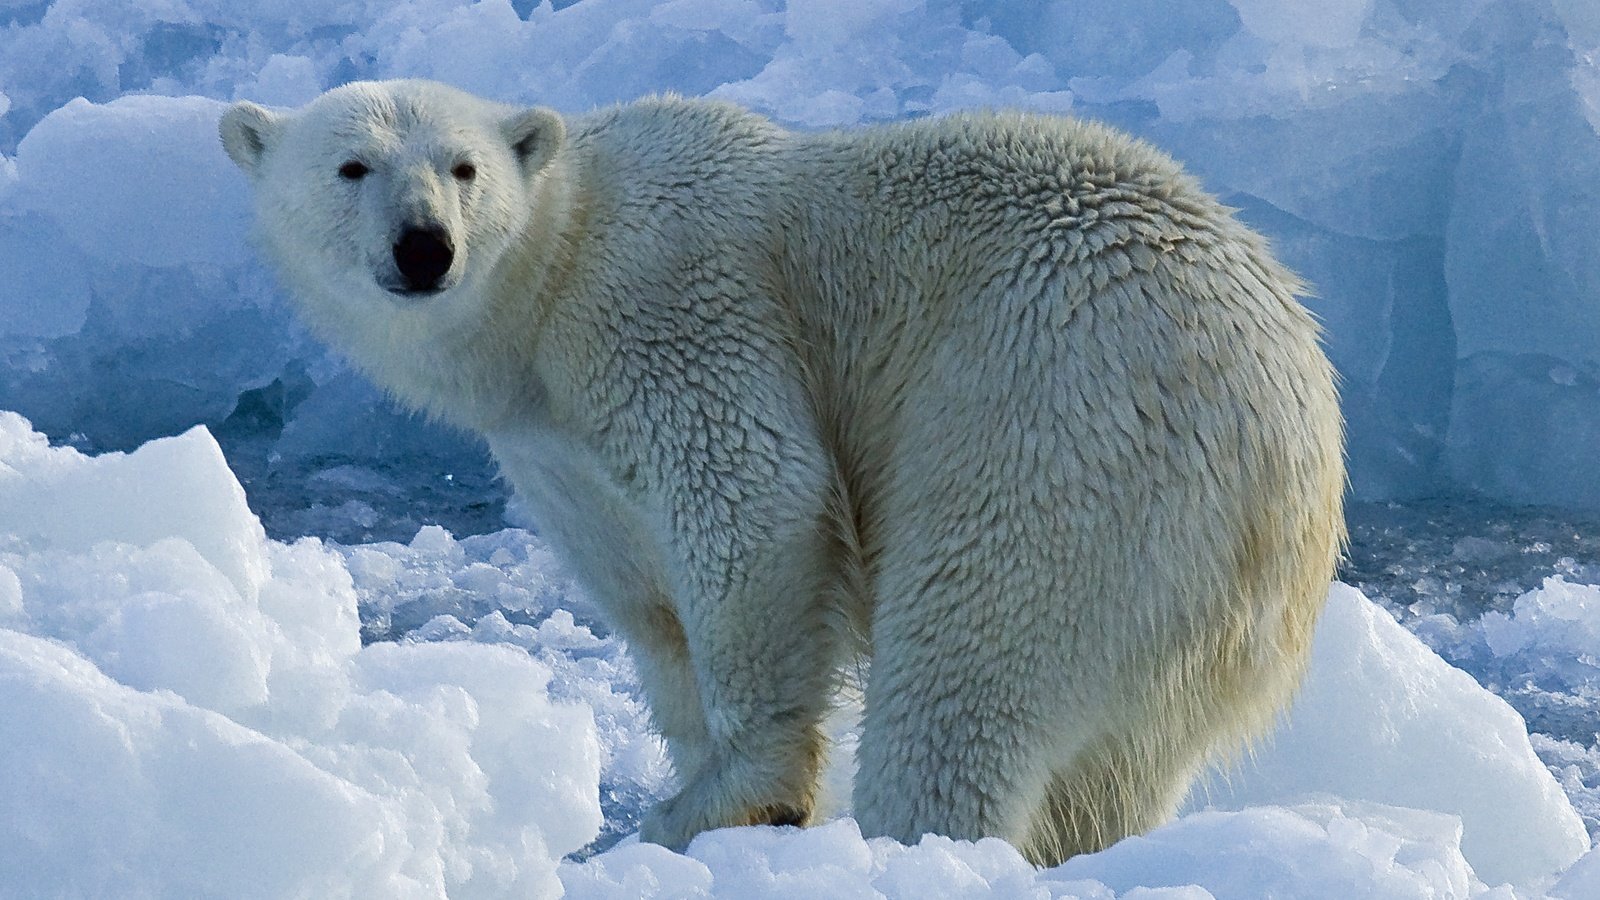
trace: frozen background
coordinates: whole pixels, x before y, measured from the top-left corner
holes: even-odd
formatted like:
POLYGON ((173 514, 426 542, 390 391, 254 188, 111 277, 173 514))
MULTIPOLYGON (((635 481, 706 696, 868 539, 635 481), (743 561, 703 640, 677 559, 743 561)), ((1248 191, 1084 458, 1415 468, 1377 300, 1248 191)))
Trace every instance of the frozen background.
MULTIPOLYGON (((1600 896, 1600 856, 1581 857, 1600 823, 1600 261, 1600 6, 1589 0, 1057 0, 671 0, 312 2, 0 0, 0 410, 0 491, 0 895, 477 895, 842 896, 1155 896, 1600 896), (1246 766, 1214 780, 1172 827, 1038 874, 1002 844, 863 842, 847 817, 805 834, 753 828, 707 836, 685 856, 615 842, 673 779, 638 701, 627 656, 531 531, 507 529, 506 497, 479 445, 398 412, 297 326, 249 243, 246 186, 218 148, 214 122, 229 99, 294 106, 348 79, 432 77, 496 98, 578 111, 660 89, 730 98, 799 128, 835 127, 997 104, 1069 112, 1121 125, 1180 157, 1314 284, 1350 423, 1354 547, 1319 634, 1315 669, 1288 728, 1246 766)), ((836 727, 847 750, 853 733, 847 702, 836 727)), ((846 752, 831 783, 848 783, 846 752)))

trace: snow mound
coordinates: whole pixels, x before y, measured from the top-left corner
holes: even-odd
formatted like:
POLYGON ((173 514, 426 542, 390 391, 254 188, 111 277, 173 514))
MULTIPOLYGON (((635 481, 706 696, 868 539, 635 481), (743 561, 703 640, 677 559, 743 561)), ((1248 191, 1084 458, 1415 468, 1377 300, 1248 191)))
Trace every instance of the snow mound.
POLYGON ((1600 848, 1592 850, 1570 868, 1550 891, 1550 896, 1564 900, 1589 900, 1600 895, 1600 848))
POLYGON ((549 699, 550 668, 511 646, 403 643, 361 647, 355 590, 341 558, 312 538, 288 545, 266 540, 212 438, 202 428, 123 454, 90 457, 49 445, 14 413, 0 413, 0 716, 0 843, 0 882, 77 895, 398 896, 549 894, 555 890, 555 860, 589 842, 599 828, 597 742, 588 708, 549 699))
POLYGON ((991 838, 973 844, 930 835, 909 848, 883 838, 863 840, 853 820, 842 819, 808 830, 761 828, 729 829, 700 835, 682 857, 646 843, 618 847, 581 865, 564 864, 559 872, 569 900, 631 900, 673 897, 1006 898, 1113 900, 1117 897, 1226 898, 1253 900, 1263 897, 1332 898, 1465 898, 1489 894, 1460 853, 1460 822, 1449 815, 1346 802, 1196 813, 1096 854, 1077 857, 1052 870, 1036 870, 1010 845, 991 838))
POLYGON ((1527 883, 1565 869, 1590 847, 1584 824, 1552 774, 1534 752, 1522 717, 1506 702, 1445 661, 1352 587, 1336 583, 1315 636, 1312 665, 1285 723, 1239 770, 1220 775, 1196 792, 1195 799, 1224 809, 1291 801, 1300 796, 1319 794, 1448 813, 1460 818, 1462 851, 1480 877, 1491 883, 1527 883))
POLYGON ((1545 578, 1541 587, 1518 595, 1505 611, 1491 610, 1475 620, 1460 622, 1451 614, 1437 613, 1421 616, 1411 626, 1417 635, 1453 663, 1467 669, 1518 709, 1536 733, 1534 747, 1557 776, 1593 834, 1600 833, 1600 751, 1592 747, 1596 737, 1595 709, 1600 687, 1600 586, 1569 581, 1568 577, 1594 577, 1569 558, 1560 560, 1557 567, 1569 573, 1545 578))

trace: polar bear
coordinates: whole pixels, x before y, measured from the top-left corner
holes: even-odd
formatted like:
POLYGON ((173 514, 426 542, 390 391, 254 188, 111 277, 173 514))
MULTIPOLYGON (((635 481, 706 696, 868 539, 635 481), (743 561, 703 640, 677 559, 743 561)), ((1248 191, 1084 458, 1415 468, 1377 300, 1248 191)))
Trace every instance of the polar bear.
POLYGON ((239 102, 220 121, 223 146, 254 183, 260 236, 310 324, 404 403, 481 434, 551 541, 629 643, 682 786, 644 820, 643 838, 679 849, 701 830, 748 823, 804 824, 811 818, 825 740, 819 726, 842 668, 869 654, 853 811, 867 835, 1004 837, 1040 864, 1100 848, 1170 817, 1202 764, 1259 734, 1294 689, 1342 541, 1343 434, 1332 373, 1293 278, 1248 230, 1159 151, 1107 128, 1070 119, 1011 113, 965 114, 853 131, 796 134, 728 104, 661 96, 580 116, 497 105, 435 83, 349 83, 290 113, 239 102))

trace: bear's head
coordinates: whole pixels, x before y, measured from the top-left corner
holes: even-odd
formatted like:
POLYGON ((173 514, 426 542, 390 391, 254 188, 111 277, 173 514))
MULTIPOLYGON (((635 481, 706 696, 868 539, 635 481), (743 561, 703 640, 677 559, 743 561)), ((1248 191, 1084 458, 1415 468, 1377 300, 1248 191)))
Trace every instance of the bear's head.
POLYGON ((297 111, 280 112, 242 101, 229 109, 218 124, 224 149, 255 184, 259 232, 307 304, 336 304, 350 308, 312 310, 323 320, 382 316, 396 309, 432 308, 436 314, 475 301, 474 283, 488 275, 533 213, 535 187, 565 140, 563 121, 551 110, 506 108, 439 84, 417 81, 351 83, 328 92, 297 111))

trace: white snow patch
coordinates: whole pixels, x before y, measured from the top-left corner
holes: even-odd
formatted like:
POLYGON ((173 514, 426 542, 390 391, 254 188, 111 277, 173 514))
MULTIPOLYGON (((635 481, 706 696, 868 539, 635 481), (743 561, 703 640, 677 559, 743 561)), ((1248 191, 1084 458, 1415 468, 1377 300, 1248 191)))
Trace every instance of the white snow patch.
POLYGON ((1528 884, 1562 871, 1588 849, 1589 841, 1581 819, 1549 770, 1534 753, 1522 718, 1507 703, 1446 662, 1352 587, 1335 583, 1315 637, 1312 666, 1283 727, 1234 772, 1216 778, 1195 793, 1193 802, 1234 809, 1266 803, 1286 803, 1304 795, 1319 794, 1446 813, 1459 817, 1462 827, 1461 848, 1476 873, 1488 883, 1528 884))
POLYGON ((341 557, 310 538, 288 546, 266 539, 210 435, 201 428, 124 454, 90 457, 48 444, 14 413, 0 413, 0 721, 0 883, 79 895, 331 896, 547 895, 555 891, 555 860, 589 842, 601 824, 597 793, 599 754, 589 709, 549 699, 550 668, 517 648, 474 644, 359 644, 355 591, 341 557))

